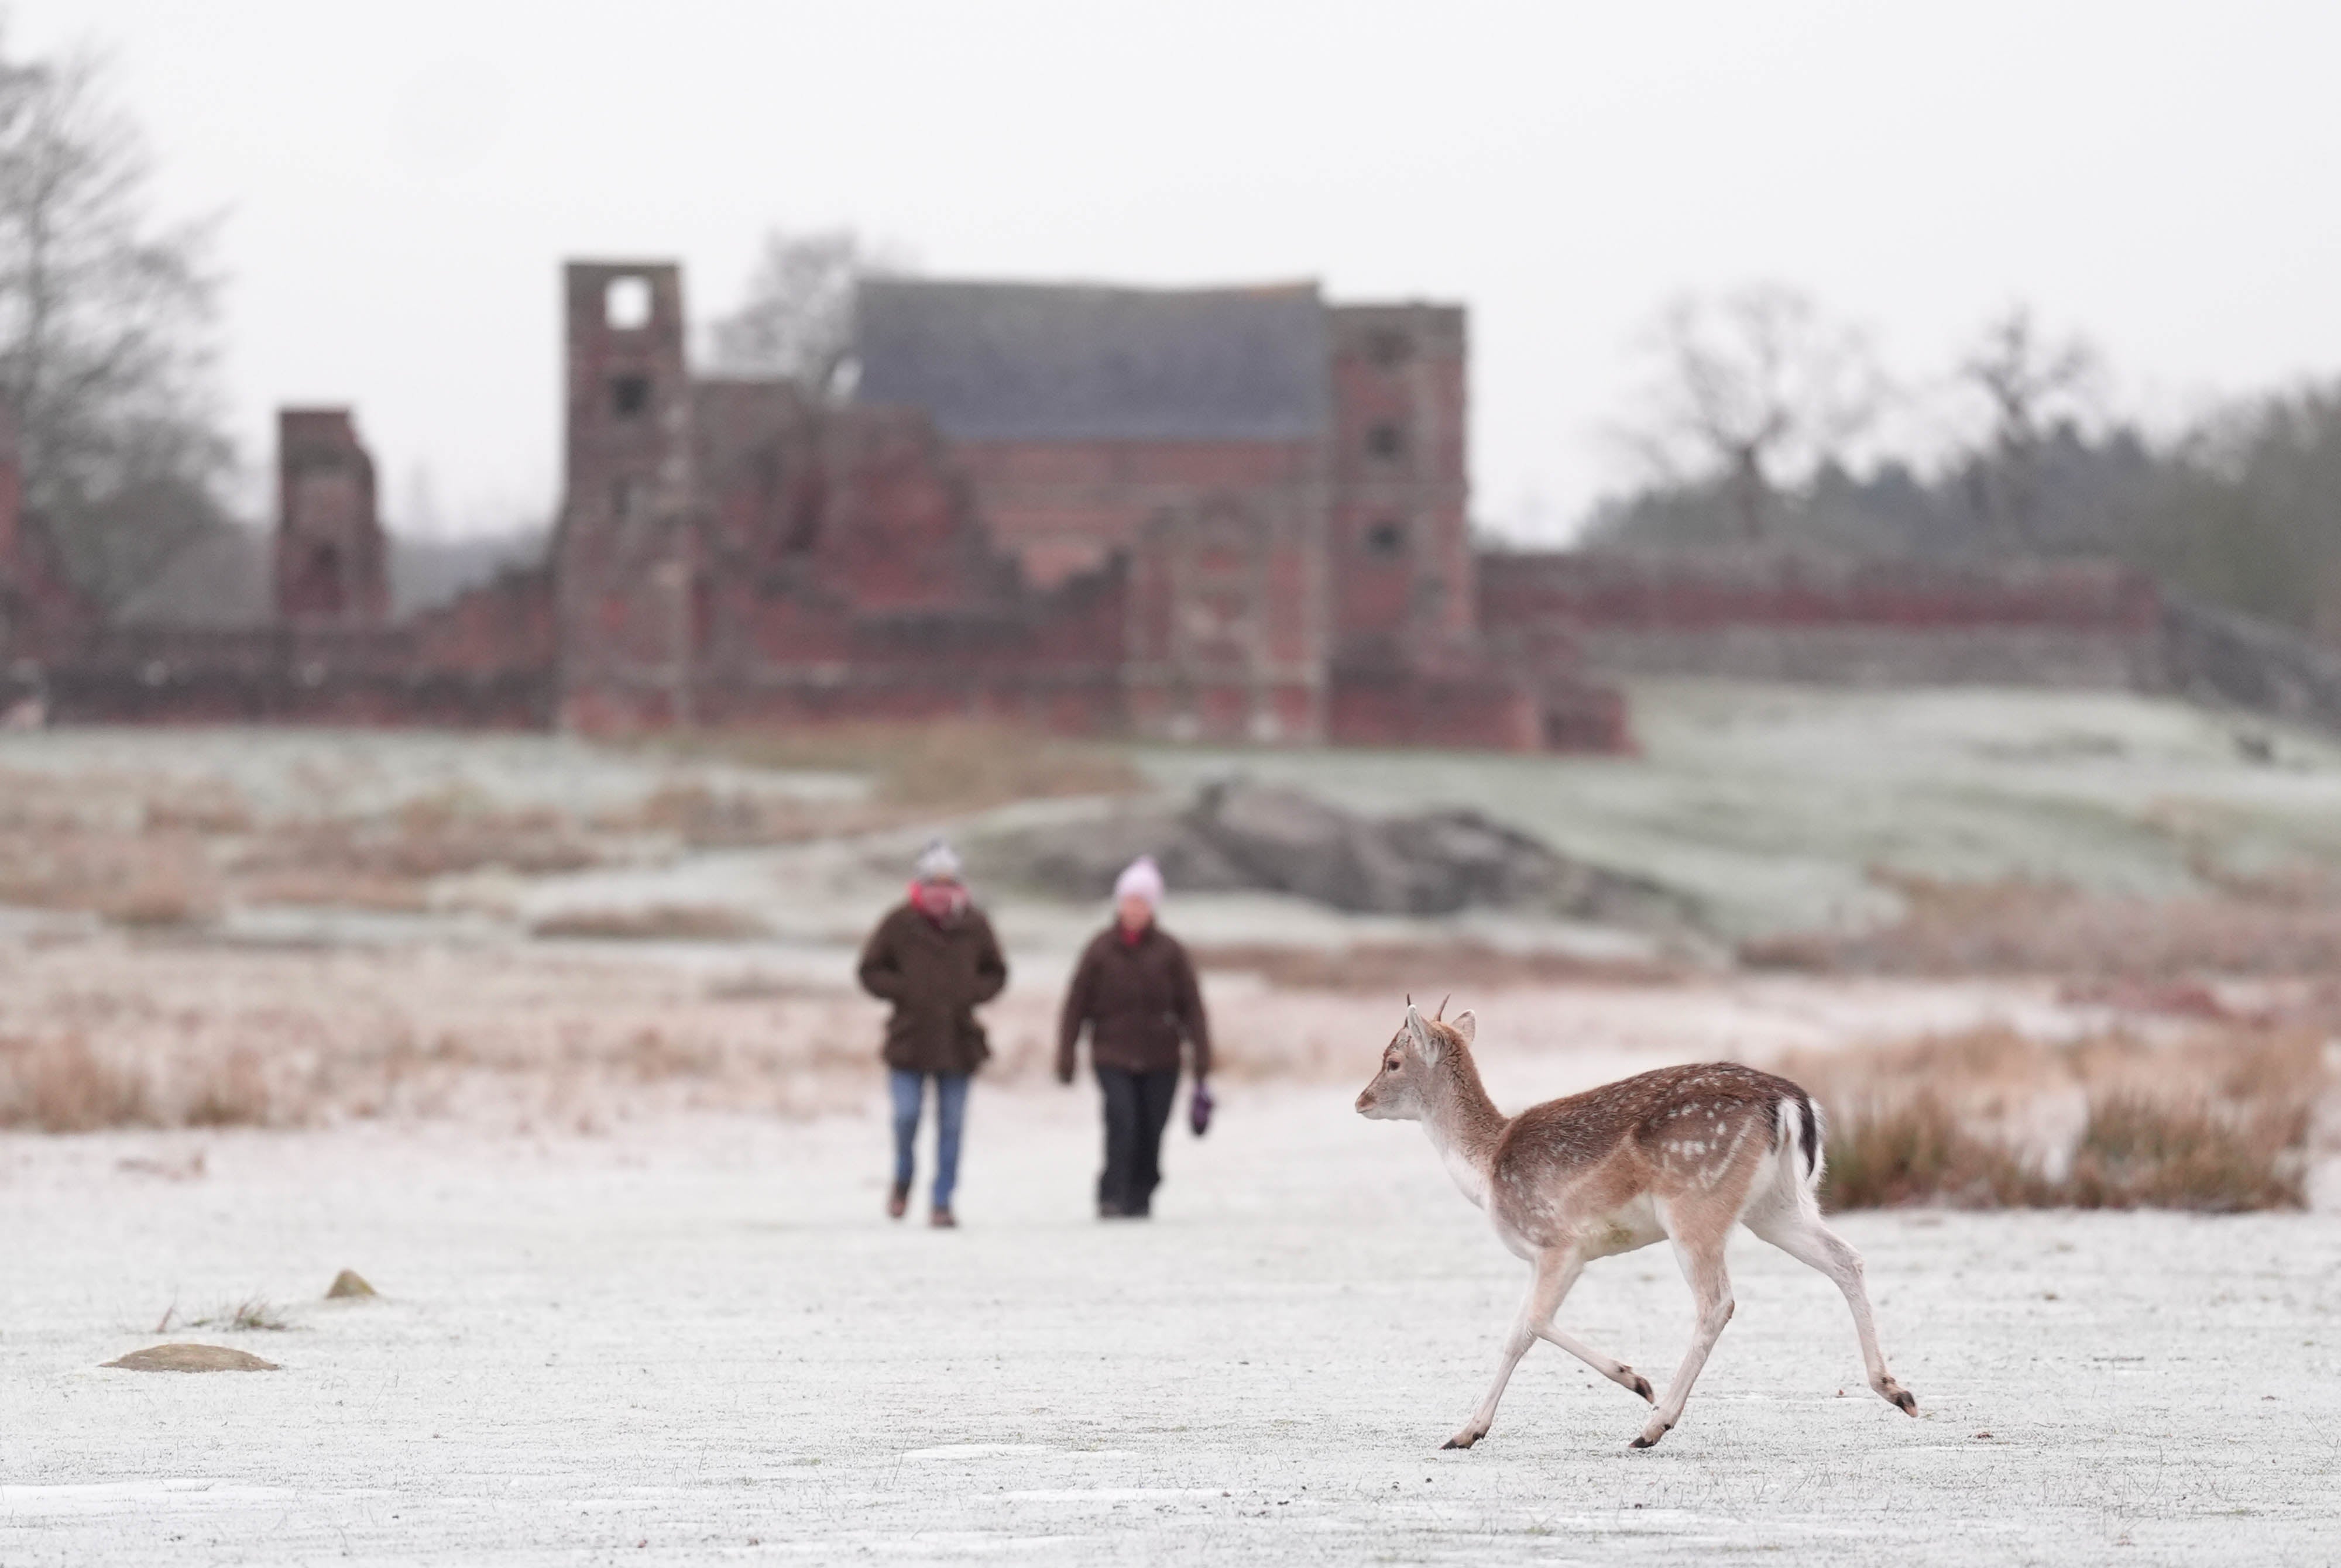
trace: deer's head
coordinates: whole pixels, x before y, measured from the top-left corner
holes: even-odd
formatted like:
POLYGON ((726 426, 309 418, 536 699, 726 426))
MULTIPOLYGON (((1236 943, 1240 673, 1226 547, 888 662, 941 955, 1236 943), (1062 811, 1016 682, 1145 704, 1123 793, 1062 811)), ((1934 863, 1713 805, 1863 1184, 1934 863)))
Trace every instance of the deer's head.
POLYGON ((1442 1062, 1453 1053, 1468 1048, 1475 1036, 1476 1019, 1470 1011, 1462 1012, 1452 1022, 1437 1016, 1426 1020, 1410 1002, 1403 1024, 1384 1049, 1379 1072, 1356 1099, 1358 1113, 1370 1119, 1420 1120, 1426 1116, 1431 1088, 1442 1062))

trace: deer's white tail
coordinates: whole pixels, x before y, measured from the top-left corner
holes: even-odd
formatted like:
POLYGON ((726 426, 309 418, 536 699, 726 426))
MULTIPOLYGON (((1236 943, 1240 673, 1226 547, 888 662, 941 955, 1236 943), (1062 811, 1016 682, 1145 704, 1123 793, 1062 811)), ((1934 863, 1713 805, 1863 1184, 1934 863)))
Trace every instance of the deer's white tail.
POLYGON ((1820 1107, 1802 1093, 1783 1096, 1776 1105, 1776 1149, 1790 1186, 1816 1197, 1825 1166, 1826 1129, 1820 1107))

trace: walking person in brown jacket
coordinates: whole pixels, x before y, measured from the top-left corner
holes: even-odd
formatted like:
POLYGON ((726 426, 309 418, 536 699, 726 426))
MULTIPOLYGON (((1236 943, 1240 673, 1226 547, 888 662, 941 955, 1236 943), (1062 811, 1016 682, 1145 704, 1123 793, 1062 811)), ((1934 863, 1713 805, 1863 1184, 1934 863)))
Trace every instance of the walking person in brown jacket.
POLYGON ((941 1229, 956 1226, 952 1206, 967 1094, 971 1076, 990 1054, 983 1029, 973 1016, 973 1007, 996 997, 1006 985, 1007 968, 988 919, 971 902, 959 857, 939 839, 920 856, 907 900, 885 915, 862 950, 858 973, 863 989, 894 1005, 882 1054, 889 1071, 896 1163, 887 1213, 899 1220, 906 1211, 914 1173, 914 1150, 927 1078, 934 1080, 937 1119, 937 1167, 931 1193, 931 1224, 941 1229))
POLYGON ((1160 1179, 1160 1146, 1177 1093, 1183 1036, 1196 1084, 1195 1126, 1200 1134, 1209 1113, 1210 1034, 1194 970, 1185 948, 1155 920, 1164 883, 1151 858, 1141 858, 1116 882, 1116 921, 1086 947, 1073 975, 1061 1016, 1056 1072, 1061 1084, 1073 1081, 1078 1043, 1085 1025, 1091 1029, 1092 1066, 1104 1097, 1105 1163, 1097 1186, 1100 1218, 1144 1218, 1160 1179))

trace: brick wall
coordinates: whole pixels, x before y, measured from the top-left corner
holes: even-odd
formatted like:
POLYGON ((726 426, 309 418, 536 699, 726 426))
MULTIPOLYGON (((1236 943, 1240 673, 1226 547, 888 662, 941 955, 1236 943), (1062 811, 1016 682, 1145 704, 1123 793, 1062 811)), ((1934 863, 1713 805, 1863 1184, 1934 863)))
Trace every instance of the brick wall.
POLYGON ((2158 680, 2165 606, 2153 582, 2128 569, 2096 562, 2014 563, 1988 566, 1771 554, 1583 551, 1486 556, 1479 563, 1480 611, 1491 643, 1509 661, 1525 668, 1580 667, 1603 674, 1659 673, 1845 683, 1901 684, 1979 682, 2153 688, 2158 680))
POLYGON ((997 547, 1017 558, 1028 581, 1043 588, 1101 566, 1115 553, 1134 549, 1148 521, 1167 511, 1187 510, 1217 494, 1260 500, 1321 486, 1323 458, 1318 442, 1152 442, 1101 440, 1082 442, 983 441, 956 442, 952 458, 970 483, 972 503, 997 547))

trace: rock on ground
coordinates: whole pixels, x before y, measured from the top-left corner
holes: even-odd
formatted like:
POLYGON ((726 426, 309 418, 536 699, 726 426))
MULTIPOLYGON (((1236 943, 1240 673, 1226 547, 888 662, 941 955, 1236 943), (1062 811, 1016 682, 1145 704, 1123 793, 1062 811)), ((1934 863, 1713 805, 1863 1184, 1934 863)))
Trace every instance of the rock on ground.
POLYGON ((234 1348, 188 1343, 173 1343, 136 1351, 104 1364, 105 1367, 135 1371, 195 1373, 223 1371, 281 1371, 279 1365, 234 1348))
POLYGON ((1186 808, 1160 805, 1130 808, 1095 819, 1000 833, 975 845, 980 866, 993 875, 1081 900, 1102 898, 1123 866, 1141 853, 1155 857, 1171 888, 1185 892, 1262 891, 1291 894, 1350 913, 1428 916, 1480 907, 1537 908, 1577 918, 1630 926, 1680 925, 1690 912, 1689 902, 1656 883, 1569 858, 1529 835, 1468 809, 1445 809, 1379 818, 1346 810, 1302 790, 1234 781, 1210 784, 1186 808))

